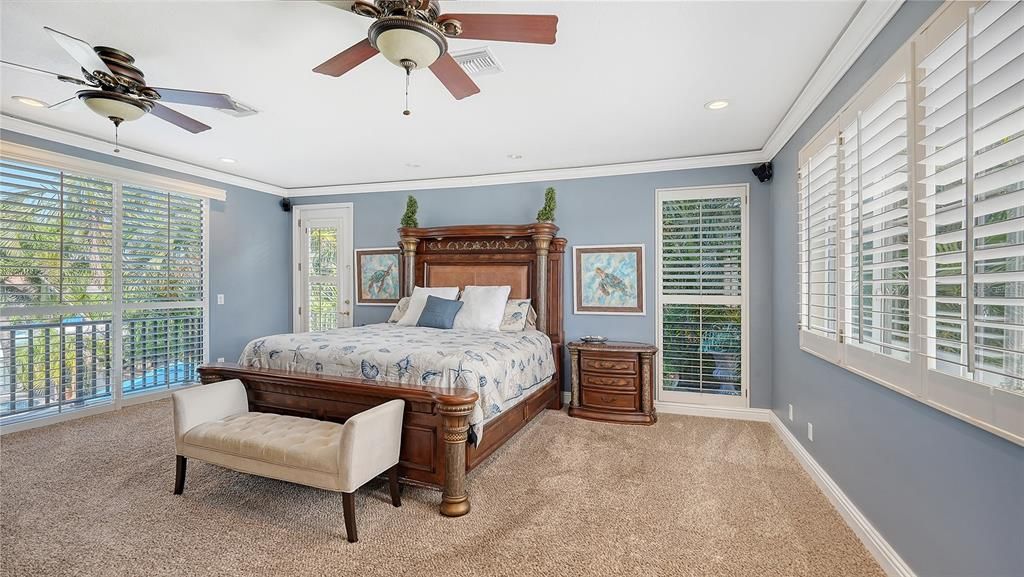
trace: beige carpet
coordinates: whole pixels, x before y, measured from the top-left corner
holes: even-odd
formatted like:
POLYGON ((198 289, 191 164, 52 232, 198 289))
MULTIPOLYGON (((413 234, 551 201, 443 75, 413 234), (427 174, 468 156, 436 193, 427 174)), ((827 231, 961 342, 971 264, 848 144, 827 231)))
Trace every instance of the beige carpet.
POLYGON ((340 495, 235 473, 191 461, 184 496, 171 495, 174 464, 169 402, 162 401, 40 429, 7 435, 0 439, 0 562, 3 575, 56 577, 60 575, 175 576, 209 575, 508 576, 541 575, 564 576, 879 576, 883 573, 767 424, 666 415, 653 428, 591 423, 548 410, 469 477, 473 512, 459 520, 437 515, 438 492, 406 488, 403 508, 391 508, 384 483, 375 482, 357 494, 360 543, 345 542, 340 495))

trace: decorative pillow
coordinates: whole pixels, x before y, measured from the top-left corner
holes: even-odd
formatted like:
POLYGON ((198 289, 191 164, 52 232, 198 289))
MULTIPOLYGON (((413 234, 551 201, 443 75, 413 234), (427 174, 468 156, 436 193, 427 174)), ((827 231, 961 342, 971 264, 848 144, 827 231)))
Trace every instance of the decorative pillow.
POLYGON ((390 323, 396 323, 405 313, 408 309, 410 300, 410 297, 403 297, 398 302, 392 312, 387 322, 390 323))
POLYGON ((457 314, 462 307, 464 303, 460 301, 445 299, 430 295, 418 319, 417 326, 441 329, 451 329, 457 314))
POLYGON ((526 329, 531 330, 537 330, 537 319, 538 317, 535 309, 530 305, 526 321, 526 329))
POLYGON ((502 321, 500 327, 500 331, 511 332, 519 332, 525 330, 530 308, 531 299, 509 299, 506 304, 502 321))
POLYGON ((429 288, 419 287, 415 287, 410 299, 407 312, 396 322, 400 326, 416 326, 427 300, 427 296, 434 296, 445 299, 454 300, 458 293, 458 287, 433 287, 429 288))
POLYGON ((460 298, 464 305, 456 317, 453 328, 457 329, 498 331, 500 326, 511 287, 506 285, 503 286, 466 286, 460 298))

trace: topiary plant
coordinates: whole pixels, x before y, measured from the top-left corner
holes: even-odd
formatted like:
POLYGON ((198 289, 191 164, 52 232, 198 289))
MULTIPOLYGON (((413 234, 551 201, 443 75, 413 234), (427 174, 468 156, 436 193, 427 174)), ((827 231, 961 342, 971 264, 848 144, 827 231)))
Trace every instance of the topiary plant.
POLYGON ((418 203, 414 196, 409 195, 407 201, 406 209, 401 219, 401 226, 407 228, 418 228, 418 222, 417 217, 418 203))
POLYGON ((556 192, 554 187, 548 187, 545 192, 545 199, 543 207, 539 211, 537 215, 537 222, 551 222, 555 220, 556 198, 556 192))

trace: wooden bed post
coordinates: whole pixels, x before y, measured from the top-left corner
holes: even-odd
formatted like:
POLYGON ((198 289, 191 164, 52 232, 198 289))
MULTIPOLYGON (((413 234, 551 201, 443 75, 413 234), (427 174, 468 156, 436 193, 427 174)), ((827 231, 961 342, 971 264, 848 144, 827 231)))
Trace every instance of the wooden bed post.
POLYGON ((532 235, 537 256, 537 278, 536 301, 537 323, 543 332, 549 332, 547 299, 548 287, 548 257, 550 245, 554 235, 554 231, 546 229, 535 230, 532 235))
MULTIPOLYGON (((412 295, 416 283, 415 272, 415 268, 416 254, 419 238, 414 236, 401 236, 401 242, 402 252, 404 259, 404 283, 401 296, 407 297, 412 295)), ((403 229, 399 229, 400 233, 403 229)))
POLYGON ((467 514, 470 510, 470 504, 465 485, 466 473, 466 448, 469 426, 469 420, 476 401, 468 403, 463 401, 452 404, 450 400, 442 399, 438 409, 443 419, 443 430, 445 446, 445 481, 440 511, 443 516, 458 517, 467 514))

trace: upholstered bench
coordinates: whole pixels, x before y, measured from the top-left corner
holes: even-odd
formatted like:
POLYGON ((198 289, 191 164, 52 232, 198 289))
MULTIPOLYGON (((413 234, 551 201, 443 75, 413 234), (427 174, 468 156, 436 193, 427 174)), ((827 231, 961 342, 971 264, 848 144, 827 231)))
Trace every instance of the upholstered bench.
POLYGON ((343 507, 348 542, 358 541, 354 510, 354 491, 383 472, 388 472, 392 504, 399 507, 398 465, 404 401, 396 399, 354 415, 343 424, 297 417, 249 411, 245 388, 239 380, 229 380, 176 392, 173 396, 173 405, 177 468, 174 493, 181 494, 184 487, 187 459, 192 458, 238 471, 343 493, 343 507))

